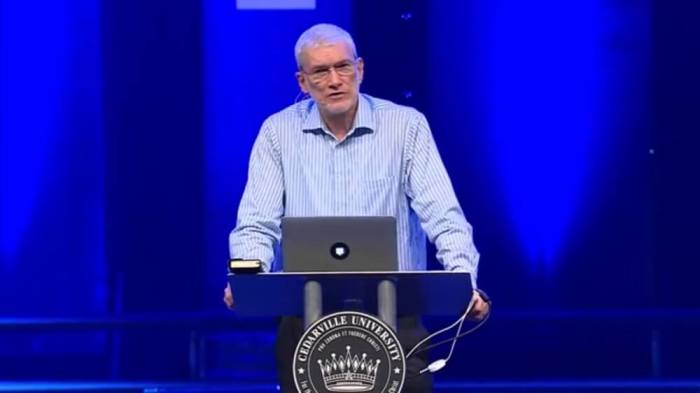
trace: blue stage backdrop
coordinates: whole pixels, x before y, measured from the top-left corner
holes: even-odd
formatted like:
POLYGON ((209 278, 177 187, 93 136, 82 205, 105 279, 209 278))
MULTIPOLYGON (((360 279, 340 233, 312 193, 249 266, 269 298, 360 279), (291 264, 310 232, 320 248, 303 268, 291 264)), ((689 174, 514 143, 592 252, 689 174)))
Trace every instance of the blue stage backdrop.
POLYGON ((104 148, 102 94, 102 74, 99 5, 93 1, 75 0, 59 4, 47 2, 40 7, 27 3, 2 1, 2 139, 0 161, 2 185, 0 256, 3 281, 0 290, 1 298, 15 300, 1 302, 0 309, 4 315, 55 315, 97 313, 105 311, 106 297, 105 239, 104 148))
POLYGON ((431 8, 428 57, 429 105, 437 138, 463 204, 475 225, 477 241, 484 253, 483 283, 509 304, 533 307, 573 308, 641 307, 649 305, 652 282, 650 264, 652 227, 650 169, 649 61, 651 50, 651 11, 649 2, 585 1, 566 2, 538 1, 528 3, 473 1, 458 6, 436 3, 431 8), (589 293, 594 289, 608 294, 605 304, 589 293))
MULTIPOLYGON (((3 0, 0 15, 0 98, 0 317, 58 317, 81 315, 102 315, 107 311, 108 283, 105 247, 105 149, 104 140, 102 46, 100 35, 100 3, 88 0, 29 3, 3 0)), ((3 376, 13 375, 13 370, 31 370, 35 358, 42 355, 59 358, 68 353, 97 354, 104 350, 103 335, 18 335, 9 333, 0 337, 0 358, 13 360, 2 365, 3 376)))

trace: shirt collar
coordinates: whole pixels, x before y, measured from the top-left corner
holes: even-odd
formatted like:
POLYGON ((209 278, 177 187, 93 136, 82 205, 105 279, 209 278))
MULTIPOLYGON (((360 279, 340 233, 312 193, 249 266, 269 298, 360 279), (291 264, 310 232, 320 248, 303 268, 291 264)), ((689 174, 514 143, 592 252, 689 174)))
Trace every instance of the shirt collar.
MULTIPOLYGON (((359 103, 353 124, 353 127, 346 137, 357 136, 374 132, 376 128, 373 105, 370 101, 369 97, 359 93, 358 99, 359 103)), ((316 134, 326 132, 326 128, 322 121, 318 107, 315 102, 311 99, 307 108, 307 114, 302 127, 302 131, 316 134)))

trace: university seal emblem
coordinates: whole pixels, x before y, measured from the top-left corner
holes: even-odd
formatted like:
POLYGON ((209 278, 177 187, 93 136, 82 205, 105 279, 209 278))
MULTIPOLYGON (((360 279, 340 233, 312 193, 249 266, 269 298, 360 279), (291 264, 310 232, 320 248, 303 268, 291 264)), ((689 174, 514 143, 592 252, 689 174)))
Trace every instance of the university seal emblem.
POLYGON ((294 377, 297 390, 302 393, 354 392, 397 393, 401 391, 405 376, 405 356, 394 331, 375 316, 357 312, 339 312, 324 317, 308 328, 297 345, 294 361, 294 377))

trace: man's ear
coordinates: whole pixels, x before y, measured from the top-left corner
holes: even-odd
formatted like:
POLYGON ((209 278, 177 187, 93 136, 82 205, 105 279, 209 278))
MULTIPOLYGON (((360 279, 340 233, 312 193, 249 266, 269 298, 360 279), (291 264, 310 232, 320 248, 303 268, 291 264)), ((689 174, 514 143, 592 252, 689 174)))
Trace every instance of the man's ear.
POLYGON ((357 63, 357 80, 358 84, 361 84, 364 76, 364 62, 363 58, 359 57, 358 56, 357 63))
POLYGON ((308 82, 305 75, 301 71, 297 71, 295 75, 299 86, 301 90, 303 93, 308 94, 308 90, 307 85, 308 82))

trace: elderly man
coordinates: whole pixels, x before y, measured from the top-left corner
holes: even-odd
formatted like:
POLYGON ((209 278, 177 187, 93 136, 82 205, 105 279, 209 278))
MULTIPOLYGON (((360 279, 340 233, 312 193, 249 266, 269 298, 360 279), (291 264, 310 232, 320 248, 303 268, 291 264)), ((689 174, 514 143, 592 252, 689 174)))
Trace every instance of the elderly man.
MULTIPOLYGON (((437 257, 446 270, 471 272, 475 287, 479 255, 473 243, 472 231, 462 212, 424 116, 416 110, 363 94, 359 92, 364 72, 364 60, 358 56, 352 37, 341 28, 328 24, 317 24, 299 36, 295 49, 298 70, 296 76, 300 89, 311 97, 270 116, 263 124, 251 154, 248 180, 239 208, 237 226, 230 234, 229 245, 231 258, 260 259, 266 270, 270 270, 281 238, 280 222, 283 216, 394 216, 397 222, 399 266, 400 270, 426 270, 426 235, 437 247, 437 257)), ((302 332, 301 320, 285 318, 280 325, 277 347, 277 359, 282 391, 295 392, 291 367, 295 345, 302 332)), ((428 373, 418 375, 418 371, 426 367, 427 360, 424 353, 408 360, 404 392, 432 392, 432 381, 428 373)), ((398 335, 406 351, 427 334, 417 318, 399 319, 398 335)), ((481 319, 488 311, 488 304, 476 292, 472 318, 481 319)), ((232 288, 226 288, 224 301, 233 308, 232 288)))

